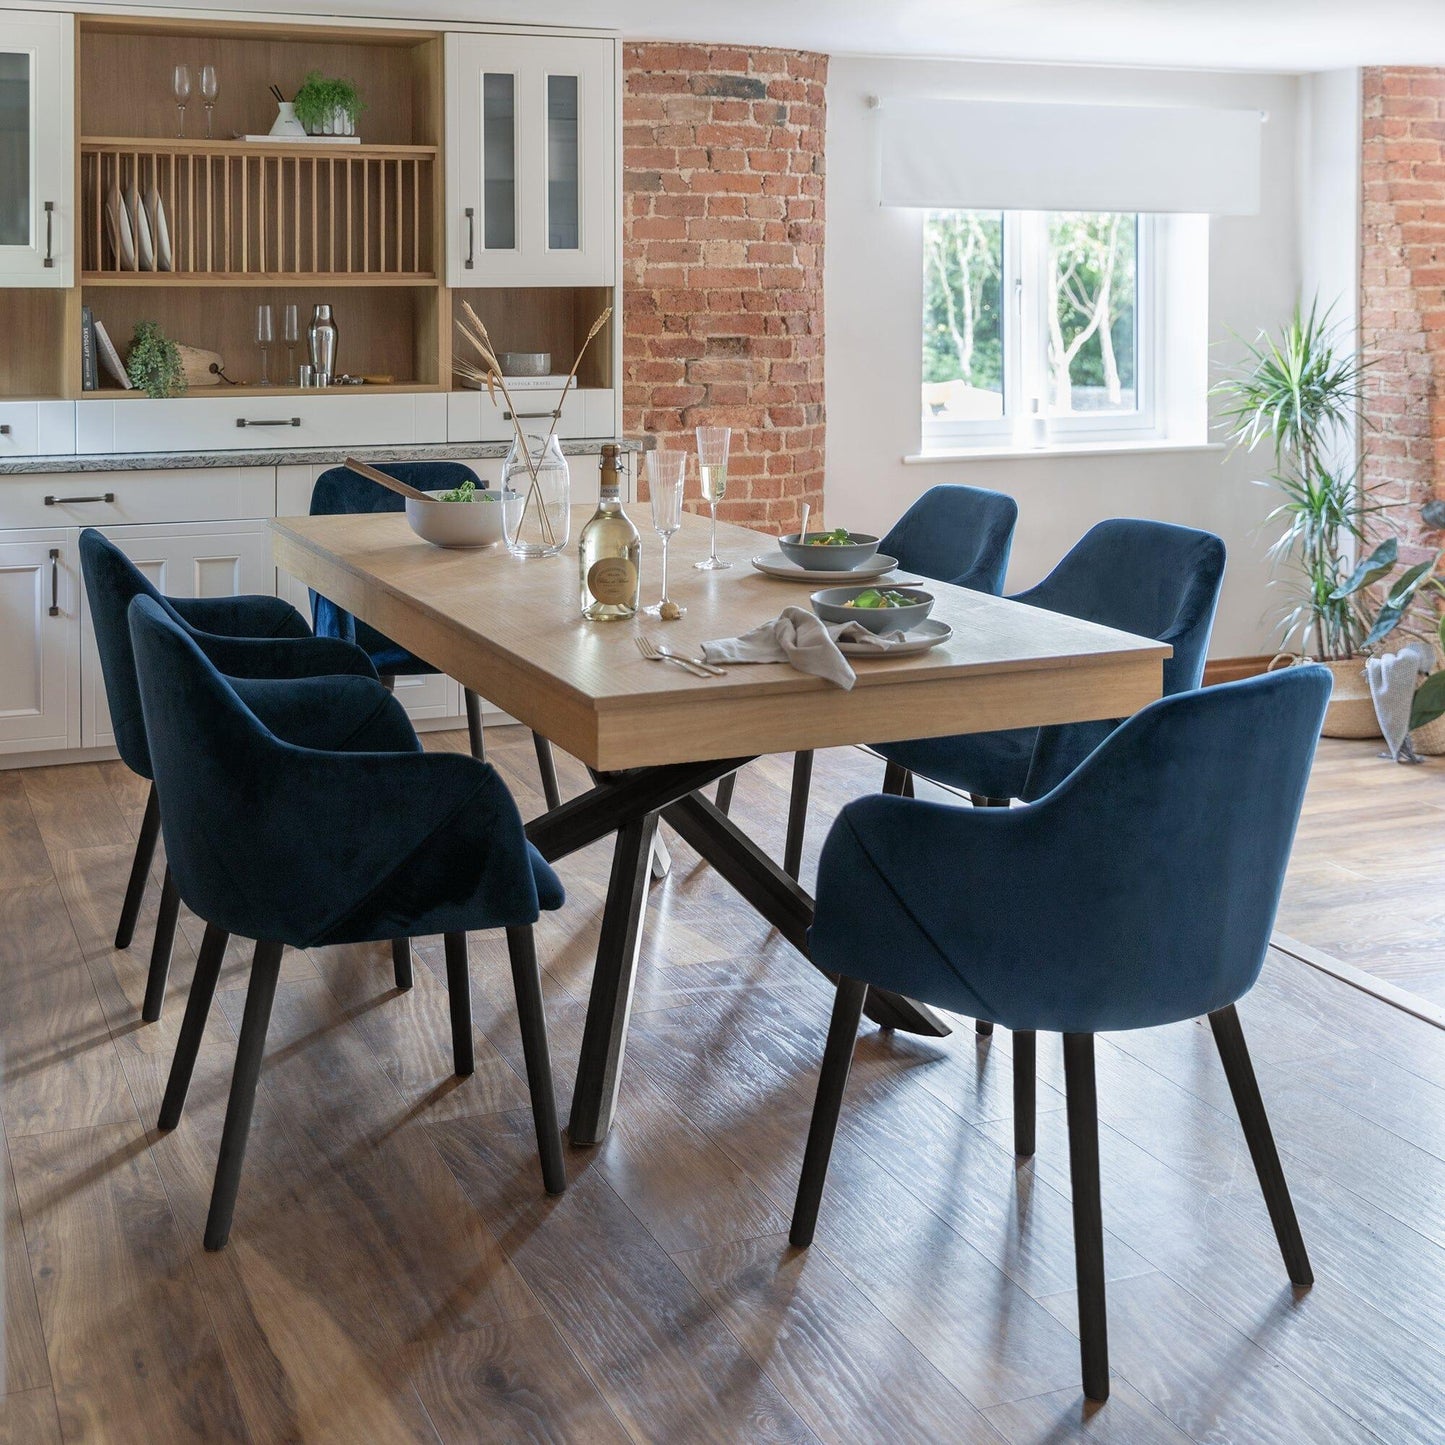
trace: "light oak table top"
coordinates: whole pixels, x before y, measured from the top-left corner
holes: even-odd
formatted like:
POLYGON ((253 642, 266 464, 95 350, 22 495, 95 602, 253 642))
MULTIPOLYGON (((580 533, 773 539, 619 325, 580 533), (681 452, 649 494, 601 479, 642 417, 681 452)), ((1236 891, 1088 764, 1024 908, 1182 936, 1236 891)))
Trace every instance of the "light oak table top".
MULTIPOLYGON (((776 552, 774 539, 738 526, 718 524, 718 553, 735 563, 730 571, 696 572, 692 564, 708 553, 708 523, 690 514, 671 542, 670 592, 688 610, 682 620, 666 624, 647 617, 598 625, 579 616, 577 537, 592 508, 574 508, 571 544, 560 558, 519 561, 501 549, 443 550, 419 540, 399 513, 277 519, 273 524, 277 565, 588 764, 603 771, 1128 715, 1160 696, 1165 644, 941 583, 928 584, 937 599, 932 615, 954 628, 951 641, 928 652, 900 658, 853 659, 858 683, 848 692, 779 664, 733 666, 724 678, 704 680, 639 655, 633 637, 643 629, 680 651, 695 653, 704 639, 739 635, 792 605, 808 608, 809 587, 766 577, 750 566, 752 556, 776 552)), ((643 537, 643 601, 654 601, 658 592, 660 545, 643 506, 627 508, 643 537)))

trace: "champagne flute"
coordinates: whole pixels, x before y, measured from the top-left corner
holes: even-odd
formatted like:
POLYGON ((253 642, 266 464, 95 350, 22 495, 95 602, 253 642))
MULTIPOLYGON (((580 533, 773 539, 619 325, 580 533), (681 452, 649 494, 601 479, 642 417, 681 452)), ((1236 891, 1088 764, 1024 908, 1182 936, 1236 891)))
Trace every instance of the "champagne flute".
POLYGON ((730 568, 732 564, 718 557, 716 538, 717 504, 725 496, 731 431, 730 427, 698 426, 696 430, 700 474, 703 498, 709 502, 711 517, 711 549, 709 557, 694 564, 696 570, 720 570, 730 568))
POLYGON ((274 327, 273 310, 271 304, 262 304, 257 307, 256 340, 261 352, 261 375, 258 385, 265 387, 272 385, 269 375, 269 350, 274 341, 274 327))
POLYGON ((219 94, 219 85, 217 72, 214 65, 207 64, 201 68, 199 83, 200 94, 204 103, 206 115, 206 139, 212 139, 212 129, 213 109, 219 94))
POLYGON ((297 374, 295 360, 295 352, 299 339, 299 320, 298 305, 288 303, 283 310, 283 339, 287 352, 287 370, 286 385, 296 385, 297 374))
POLYGON ((178 138, 184 138, 184 129, 185 109, 191 93, 191 78, 189 68, 184 65, 176 65, 173 74, 173 89, 178 112, 178 138))
POLYGON ((652 523, 662 542, 661 595, 658 602, 643 609, 645 615, 672 620, 681 617, 686 609, 668 597, 668 549, 670 538, 681 526, 682 504, 687 458, 686 452, 659 450, 645 454, 645 465, 651 505, 652 523))

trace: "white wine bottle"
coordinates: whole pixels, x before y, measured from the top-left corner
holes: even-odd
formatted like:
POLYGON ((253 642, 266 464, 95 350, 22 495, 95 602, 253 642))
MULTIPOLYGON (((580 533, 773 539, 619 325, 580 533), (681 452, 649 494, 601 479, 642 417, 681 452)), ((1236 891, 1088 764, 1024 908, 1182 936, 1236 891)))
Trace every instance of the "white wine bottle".
POLYGON ((579 589, 582 616, 593 621, 623 620, 635 616, 639 609, 641 546, 639 532, 620 507, 621 467, 616 444, 602 446, 599 506, 579 536, 579 589))

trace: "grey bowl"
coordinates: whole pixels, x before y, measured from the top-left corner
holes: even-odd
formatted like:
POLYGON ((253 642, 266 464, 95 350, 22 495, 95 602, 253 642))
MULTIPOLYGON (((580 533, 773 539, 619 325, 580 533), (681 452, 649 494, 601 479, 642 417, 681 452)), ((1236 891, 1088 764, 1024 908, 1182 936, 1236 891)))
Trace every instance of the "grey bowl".
POLYGON ((836 571, 849 570, 864 565, 876 555, 880 542, 879 538, 863 534, 848 533, 853 540, 851 545, 817 545, 804 542, 801 536, 820 537, 828 534, 821 532, 810 532, 805 534, 787 534, 779 538, 779 548, 787 558, 805 570, 820 571, 836 571))
POLYGON ((498 354, 497 359, 500 364, 503 375, 511 377, 539 377, 549 375, 551 368, 551 354, 538 352, 534 353, 514 352, 505 351, 498 354))
POLYGON ((876 634, 894 630, 908 631, 928 617, 934 604, 934 596, 920 589, 905 587, 878 590, 894 590, 917 600, 917 605, 875 609, 861 609, 845 606, 847 602, 867 591, 872 590, 872 586, 841 586, 822 590, 811 594, 810 601, 817 616, 825 622, 835 624, 855 621, 876 634))

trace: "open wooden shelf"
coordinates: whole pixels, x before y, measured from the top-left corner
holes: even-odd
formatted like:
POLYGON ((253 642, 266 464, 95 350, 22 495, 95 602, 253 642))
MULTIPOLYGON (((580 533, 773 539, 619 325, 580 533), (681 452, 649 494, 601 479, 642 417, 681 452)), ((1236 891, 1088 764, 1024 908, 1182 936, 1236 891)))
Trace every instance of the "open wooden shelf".
POLYGON ((435 274, 417 274, 338 272, 281 273, 277 272, 196 272, 87 271, 80 274, 83 286, 101 288, 124 287, 204 288, 219 285, 254 288, 324 285, 333 288, 404 287, 433 288, 439 283, 435 274))
POLYGON ((271 158, 278 154, 379 159, 429 159, 438 155, 438 147, 430 145, 373 144, 318 139, 310 141, 242 141, 238 140, 140 137, 86 137, 80 140, 82 154, 109 151, 205 156, 265 155, 271 158))
MULTIPOLYGON (((446 389, 433 382, 403 381, 383 384, 344 385, 325 388, 301 388, 277 385, 265 386, 249 383, 237 385, 193 386, 184 394, 189 397, 223 399, 229 397, 243 398, 340 396, 377 394, 438 392, 446 389)), ((96 390, 82 393, 84 397, 117 400, 147 399, 142 391, 111 386, 102 386, 96 390)))

